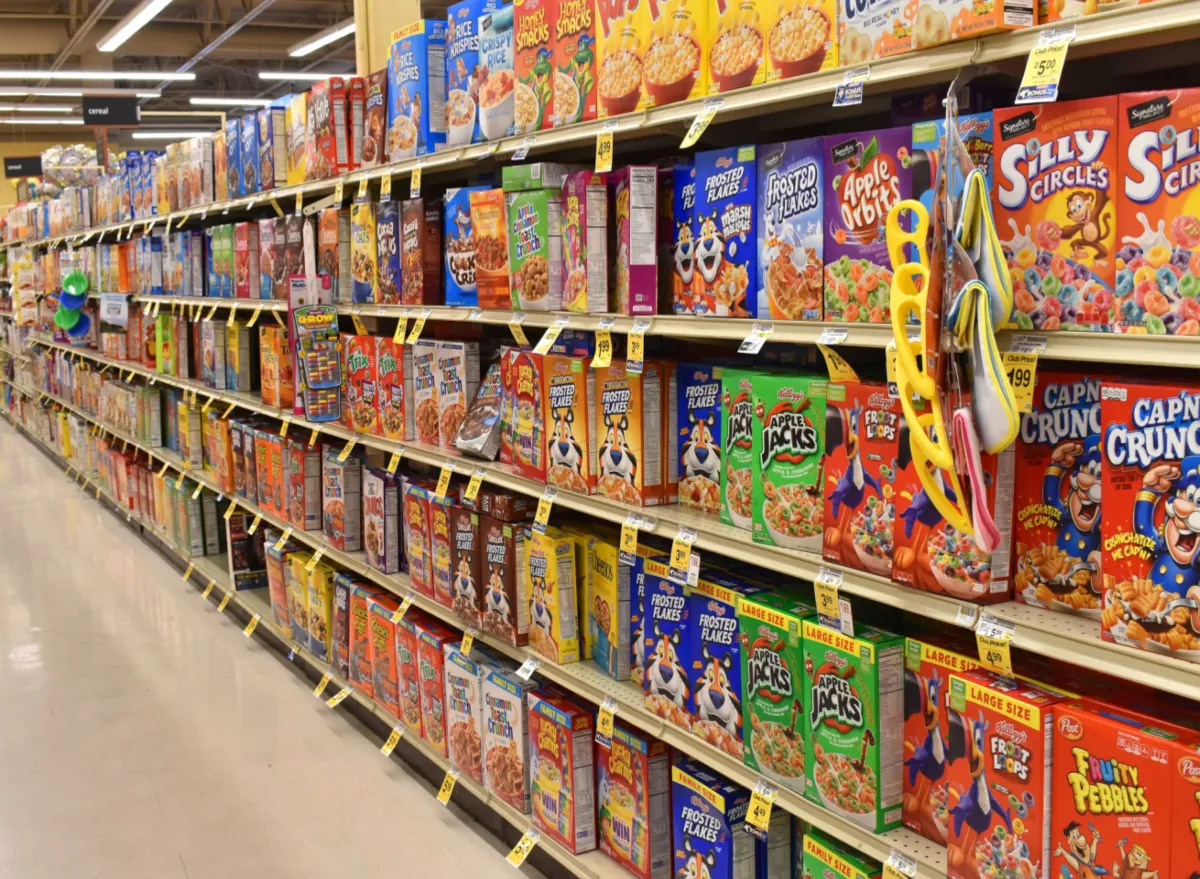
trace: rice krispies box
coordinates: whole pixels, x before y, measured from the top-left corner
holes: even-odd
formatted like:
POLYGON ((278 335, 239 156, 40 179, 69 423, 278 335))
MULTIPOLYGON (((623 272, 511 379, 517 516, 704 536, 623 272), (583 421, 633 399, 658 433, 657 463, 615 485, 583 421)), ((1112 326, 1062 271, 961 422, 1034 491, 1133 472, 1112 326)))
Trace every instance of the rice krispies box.
POLYGON ((482 784, 482 737, 485 720, 482 693, 484 679, 490 671, 502 668, 501 663, 484 650, 473 647, 469 654, 464 654, 457 643, 447 643, 444 648, 445 702, 447 755, 453 764, 477 782, 482 784))
POLYGON ((513 807, 526 814, 530 812, 528 702, 530 694, 537 689, 537 684, 521 680, 513 670, 495 669, 486 676, 483 689, 485 719, 483 743, 483 774, 485 787, 513 807))
POLYGON ((643 648, 645 659, 644 688, 646 709, 685 729, 691 729, 691 701, 694 687, 691 679, 693 642, 690 625, 689 588, 668 579, 668 566, 665 559, 642 559, 642 566, 645 577, 642 609, 643 619, 643 648))
POLYGON ((386 154, 389 162, 432 153, 446 141, 445 90, 445 61, 446 21, 420 19, 391 33, 391 47, 387 66, 388 80, 387 91, 388 101, 386 154))
POLYGON ((597 817, 598 841, 600 850, 640 879, 667 879, 671 874, 670 769, 667 745, 662 741, 633 732, 619 723, 614 724, 610 745, 595 742, 597 817))
POLYGON ((1121 94, 1119 99, 1118 136, 1120 161, 1116 219, 1116 331, 1200 335, 1200 195, 1200 175, 1196 174, 1195 151, 1200 123, 1200 89, 1121 94))
POLYGON ((912 195, 912 183, 910 147, 912 134, 910 126, 822 137, 824 190, 823 209, 825 224, 824 259, 824 319, 832 321, 886 323, 890 321, 891 264, 884 230, 891 207, 912 195))
POLYGON ((534 692, 529 697, 530 775, 533 826, 576 855, 596 849, 596 805, 593 759, 594 719, 591 711, 555 692, 534 692))
POLYGON ((811 738, 806 755, 806 798, 877 834, 900 826, 902 793, 903 687, 904 638, 860 624, 853 638, 819 624, 814 618, 803 621, 804 702, 811 738))
POLYGON ((483 13, 496 11, 498 4, 493 0, 465 0, 447 7, 445 78, 447 145, 459 146, 482 140, 478 115, 479 91, 487 72, 480 63, 478 20, 483 13))
POLYGON ((587 358, 547 355, 543 359, 544 395, 549 436, 545 480, 547 484, 585 495, 594 493, 596 484, 596 469, 592 462, 596 455, 596 406, 595 375, 587 358))
POLYGON ((898 0, 883 0, 875 3, 854 3, 841 5, 838 10, 838 63, 844 67, 852 67, 910 51, 912 47, 912 27, 917 5, 898 0))
POLYGON ((860 382, 830 382, 827 388, 824 472, 824 530, 823 555, 827 560, 887 577, 891 577, 895 518, 895 464, 899 451, 898 439, 901 410, 899 400, 888 396, 886 385, 860 382))
POLYGON ((1114 308, 1113 290, 1117 243, 1115 204, 1118 160, 1118 97, 1108 97, 1027 107, 997 108, 994 112, 994 141, 997 157, 994 202, 995 222, 1013 282, 1014 302, 1012 319, 1019 329, 1111 331, 1114 308))
POLYGON ((1037 372, 1032 411, 1021 416, 1021 431, 1016 453, 1015 499, 1013 522, 1015 599, 1033 606, 1079 612, 1096 619, 1102 608, 1100 565, 1102 518, 1101 512, 1100 379, 1076 373, 1037 372))
POLYGON ((709 513, 717 513, 720 508, 720 489, 722 462, 722 437, 724 427, 722 413, 722 368, 703 364, 681 363, 676 366, 677 402, 678 407, 677 440, 679 451, 679 501, 681 505, 709 513))
POLYGON ((445 756, 447 752, 446 737, 444 649, 447 645, 460 642, 461 635, 439 621, 426 617, 417 622, 417 661, 420 684, 420 705, 422 717, 422 736, 433 748, 445 756))
POLYGON ((823 215, 822 142, 820 137, 758 146, 757 249, 758 276, 750 280, 756 285, 757 315, 778 320, 820 320, 822 316, 823 262, 823 215))
POLYGON ((1049 877, 1046 866, 1051 853, 1046 850, 1053 829, 1049 802, 1052 734, 1060 695, 1014 679, 976 670, 950 676, 949 707, 951 728, 947 780, 951 805, 948 816, 947 879, 975 879, 983 874, 1049 877))
POLYGON ((758 192, 755 147, 751 145, 697 153, 695 160, 695 216, 693 224, 695 267, 691 313, 698 316, 751 317, 757 314, 756 286, 758 274, 756 222, 758 192))
POLYGON ((1102 528, 1102 555, 1103 587, 1102 638, 1111 642, 1173 655, 1200 662, 1200 611, 1183 605, 1164 614, 1165 605, 1177 600, 1200 600, 1200 570, 1197 565, 1198 545, 1194 522, 1196 485, 1200 485, 1200 439, 1193 428, 1200 415, 1200 392, 1165 384, 1103 382, 1100 391, 1100 423, 1105 425, 1102 443, 1102 493, 1106 508, 1102 528))
POLYGON ((698 763, 685 759, 674 764, 671 771, 674 857, 674 875, 731 879, 754 874, 756 839, 744 827, 750 796, 749 791, 733 783, 698 763))

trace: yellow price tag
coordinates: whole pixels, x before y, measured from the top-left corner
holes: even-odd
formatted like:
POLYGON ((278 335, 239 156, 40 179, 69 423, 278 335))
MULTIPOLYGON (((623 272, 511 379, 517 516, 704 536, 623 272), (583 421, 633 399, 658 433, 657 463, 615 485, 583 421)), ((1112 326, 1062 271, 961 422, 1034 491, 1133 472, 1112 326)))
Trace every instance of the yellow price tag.
POLYGON ((458 770, 451 768, 447 773, 437 795, 437 801, 443 805, 447 805, 449 801, 459 774, 458 770))
POLYGON ((549 353, 550 349, 561 333, 567 322, 567 318, 563 316, 545 330, 534 349, 534 353, 543 355, 549 353))
POLYGON ((548 525, 548 521, 551 513, 554 501, 557 496, 557 489, 551 486, 546 486, 543 494, 538 503, 533 525, 534 530, 540 533, 544 533, 548 525))
POLYGON ((347 460, 353 449, 356 443, 356 437, 351 437, 337 457, 338 461, 343 463, 347 460))
POLYGON ((475 632, 469 628, 463 634, 459 648, 460 653, 467 657, 470 653, 475 639, 475 632))
POLYGON ((1003 367, 1012 389, 1017 410, 1020 414, 1031 412, 1036 381, 1035 380, 1038 356, 1036 352, 1023 352, 1009 351, 1002 354, 1003 367))
POLYGON ((597 329, 595 336, 595 355, 592 362, 592 367, 596 369, 607 368, 611 364, 613 349, 611 333, 609 329, 597 329))
POLYGON ((518 313, 511 318, 508 325, 513 336, 518 345, 525 347, 529 345, 528 340, 521 325, 527 317, 522 313, 518 313))
POLYGON ((613 133, 609 131, 602 131, 597 137, 595 163, 595 171, 599 173, 611 172, 612 168, 614 147, 613 146, 613 133))
POLYGON ((248 534, 254 534, 257 530, 260 524, 261 524, 262 516, 261 514, 256 514, 248 530, 248 534))
POLYGON ((688 149, 695 145, 719 110, 723 103, 721 97, 715 98, 706 98, 702 110, 694 119, 689 129, 680 145, 680 149, 688 149))
POLYGON ((333 199, 334 199, 334 204, 340 207, 343 201, 344 195, 344 180, 339 179, 335 184, 333 199))
POLYGON ((305 570, 310 573, 311 573, 320 562, 323 557, 325 551, 323 547, 318 547, 305 566, 305 570))
POLYGON ((450 484, 451 478, 453 474, 453 469, 451 464, 447 461, 442 467, 436 487, 435 492, 435 497, 440 500, 444 499, 450 484))
POLYGON ((1011 641, 1015 632, 1015 625, 1010 622, 1001 620, 986 612, 981 614, 975 629, 979 656, 982 664, 994 672, 1009 676, 1013 674, 1011 654, 1011 641))
POLYGON ((350 695, 351 687, 345 686, 333 696, 328 699, 326 703, 330 708, 336 707, 350 695))
POLYGON ((214 303, 208 313, 203 320, 207 321, 212 321, 219 306, 219 305, 214 303))
POLYGON ((222 417, 223 420, 227 420, 237 404, 235 400, 235 402, 230 403, 226 410, 223 412, 222 417))
POLYGON ((1038 43, 1030 52, 1021 82, 1018 89, 1015 104, 1048 102, 1056 100, 1060 81, 1070 41, 1074 36, 1074 25, 1063 28, 1055 28, 1041 34, 1038 43))
POLYGON ((698 535, 697 531, 682 525, 673 540, 669 566, 685 573, 689 571, 692 547, 698 535))
POLYGON ((836 620, 839 616, 839 590, 837 584, 823 582, 818 579, 814 583, 814 587, 817 609, 819 614, 836 620))
POLYGON ((368 179, 364 177, 360 181, 356 197, 356 200, 365 200, 369 197, 368 183, 368 179))
POLYGON ((298 191, 295 196, 295 202, 294 213, 299 216, 302 213, 303 205, 303 191, 298 191))
POLYGON ((159 472, 159 477, 164 477, 169 467, 168 463, 164 462, 163 466, 159 472))
POLYGON ((331 677, 330 673, 325 673, 316 686, 313 691, 313 695, 316 697, 320 697, 330 681, 331 677))
POLYGON ((411 330, 408 334, 406 340, 406 344, 414 344, 419 338, 426 322, 426 315, 423 313, 417 317, 411 330))
POLYGON ((636 371, 640 372, 640 363, 644 361, 645 353, 645 339, 644 332, 631 332, 628 337, 627 356, 627 361, 638 361, 639 367, 636 371))
POLYGON ((202 598, 207 599, 213 590, 215 586, 215 580, 210 579, 202 593, 202 598))
POLYGON ((226 592, 217 607, 217 612, 224 612, 230 601, 232 593, 230 592, 226 592))
POLYGON ((421 193, 422 173, 422 165, 417 165, 411 169, 410 184, 410 198, 419 198, 421 193))
POLYGON ((186 582, 191 576, 194 570, 194 563, 189 563, 186 569, 180 578, 186 582))
POLYGON ((474 471, 469 481, 463 496, 464 501, 473 503, 477 497, 486 473, 485 469, 481 467, 477 467, 474 471))
POLYGON ((277 551, 281 551, 286 543, 292 537, 293 529, 290 525, 282 533, 276 542, 273 548, 277 551))
POLYGON ((408 593, 392 616, 392 622, 397 623, 402 620, 414 601, 414 597, 412 593, 408 593))
POLYGON ((857 382, 858 378, 855 370, 840 354, 827 345, 823 344, 816 345, 825 359, 831 382, 857 382))
POLYGON ((314 427, 311 431, 308 446, 312 447, 316 444, 319 434, 319 428, 314 427))
POLYGON ((392 194, 392 179, 390 174, 385 174, 380 180, 380 202, 390 201, 392 194))
POLYGON ((264 307, 260 305, 256 307, 252 313, 251 317, 247 323, 247 327, 250 328, 254 327, 262 312, 264 307))
MULTIPOLYGON (((882 875, 883 879, 915 879, 917 872, 917 862, 906 855, 893 849, 890 853, 888 859, 884 862, 882 875)), ((1014 819, 1014 832, 1016 829, 1016 824, 1019 819, 1014 819)))
POLYGON ((747 811, 745 820, 752 826, 757 828, 764 833, 768 832, 772 808, 778 792, 765 783, 759 782, 752 791, 751 798, 747 811))
POLYGON ((386 468, 388 473, 394 475, 399 465, 403 453, 402 449, 398 449, 393 452, 386 468))
POLYGON ((356 313, 352 313, 351 318, 355 329, 355 333, 361 336, 368 335, 365 325, 361 317, 356 313))
POLYGON ((261 619, 261 614, 255 613, 250 619, 244 628, 243 631, 244 636, 248 638, 251 637, 261 619))
POLYGON ((231 500, 231 501, 224 514, 224 520, 229 521, 237 509, 236 501, 231 500))
POLYGON ((540 832, 532 827, 522 837, 506 857, 507 861, 514 867, 520 868, 540 840, 540 832))
POLYGON ((184 474, 181 472, 176 480, 175 485, 176 490, 182 490, 184 478, 184 474))
MULTIPOLYGON (((273 196, 270 201, 272 207, 276 213, 277 217, 281 217, 284 216, 284 212, 276 199, 273 196)), ((182 226, 182 220, 181 223, 182 226)))
POLYGON ((620 560, 624 564, 632 564, 637 553, 638 537, 638 532, 643 520, 639 514, 631 513, 621 527, 619 547, 620 560))
POLYGON ((398 320, 397 326, 393 336, 393 342, 396 344, 403 344, 407 333, 407 317, 400 317, 398 320))
POLYGON ((614 717, 618 706, 614 699, 607 697, 600 706, 597 717, 596 737, 606 742, 611 741, 614 724, 614 717))
POLYGON ((279 435, 281 438, 286 436, 292 422, 291 417, 284 417, 281 421, 279 435))
POLYGON ((205 488, 202 484, 198 484, 190 497, 194 500, 199 498, 205 488))
MULTIPOLYGON (((385 757, 390 756, 399 742, 403 735, 403 729, 400 727, 396 727, 392 731, 388 738, 381 747, 381 752, 385 757)), ((390 181, 390 177, 385 177, 384 180, 390 181)))

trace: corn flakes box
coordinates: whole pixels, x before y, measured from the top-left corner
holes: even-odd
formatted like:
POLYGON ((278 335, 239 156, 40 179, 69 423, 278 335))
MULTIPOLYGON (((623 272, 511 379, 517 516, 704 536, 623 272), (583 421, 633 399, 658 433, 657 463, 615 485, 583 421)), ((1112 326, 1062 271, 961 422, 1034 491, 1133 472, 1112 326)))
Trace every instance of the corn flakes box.
POLYGON ((821 877, 825 879, 880 879, 882 873, 879 863, 863 856, 829 836, 813 828, 809 828, 803 835, 801 848, 797 855, 798 865, 804 877, 821 877))
POLYGON ((865 64, 874 59, 882 59, 907 52, 912 49, 912 30, 916 9, 915 5, 898 0, 884 0, 871 4, 855 4, 838 8, 838 48, 837 59, 840 66, 849 67, 865 64))
POLYGON ((839 65, 839 45, 834 36, 838 18, 837 4, 831 0, 782 0, 767 6, 763 20, 766 42, 763 52, 765 68, 764 81, 772 82, 835 67, 839 65))
POLYGON ((307 586, 309 595, 308 636, 307 641, 310 652, 319 659, 327 662, 331 660, 331 641, 333 614, 334 571, 330 566, 319 561, 312 571, 307 572, 307 586))
POLYGON ((823 152, 820 138, 762 145, 758 147, 757 180, 758 184, 757 217, 758 277, 754 279, 757 291, 757 315, 778 320, 821 320, 822 313, 824 241, 823 226, 823 152))
POLYGON ((376 232, 376 207, 373 202, 354 202, 351 208, 351 248, 352 302, 357 303, 371 303, 380 301, 379 296, 376 232))
POLYGON ((489 188, 485 186, 447 188, 443 203, 443 236, 444 248, 443 293, 446 305, 475 307, 479 304, 476 277, 475 242, 473 232, 471 208, 471 193, 476 192, 486 192, 489 188))
POLYGON ((350 596, 349 666, 348 679, 358 690, 373 698, 370 615, 369 606, 372 600, 382 594, 372 586, 355 583, 350 596))
POLYGON ((461 641, 458 632, 427 616, 417 622, 417 659, 420 682, 420 702, 422 717, 422 736, 434 749, 443 755, 447 756, 446 729, 446 705, 444 651, 447 646, 461 641))
POLYGON ((478 628, 482 622, 482 606, 483 588, 480 580, 482 548, 479 515, 474 511, 458 504, 450 506, 449 523, 450 568, 452 577, 452 609, 468 626, 478 628))
POLYGON ((533 650, 559 664, 579 661, 580 656, 576 599, 576 563, 574 542, 557 528, 549 527, 543 535, 529 528, 525 528, 526 560, 527 566, 520 574, 527 579, 526 587, 529 603, 529 645, 533 650))
POLYGON ((411 585, 418 592, 433 599, 431 546, 429 537, 430 503, 430 493, 425 487, 405 480, 403 492, 403 529, 405 544, 405 556, 407 560, 411 585))
POLYGON ((595 119, 597 114, 596 81, 596 42, 595 9, 592 0, 559 0, 553 44, 553 124, 557 126, 595 119))
POLYGON ((641 628, 643 645, 645 706, 647 710, 668 720, 683 729, 691 729, 692 667, 692 641, 689 620, 689 588, 668 578, 668 566, 663 558, 644 558, 641 563, 644 576, 641 628))
POLYGON ((499 189, 480 189, 469 192, 470 219, 473 232, 475 273, 478 305, 482 308, 509 310, 513 307, 510 290, 506 211, 504 193, 499 189))
POLYGON ((430 445, 438 446, 440 422, 438 389, 439 385, 438 354, 438 342, 421 338, 411 346, 414 377, 414 395, 412 401, 415 407, 416 441, 430 445))
POLYGON ((674 858, 674 876, 707 875, 714 879, 730 879, 755 873, 756 840, 745 828, 745 818, 751 793, 695 761, 684 759, 671 766, 672 791, 674 858))
POLYGON ((528 134, 553 127, 555 89, 553 55, 559 5, 551 0, 514 0, 513 50, 514 84, 513 107, 515 134, 528 134))
POLYGON ((388 439, 401 441, 411 439, 406 424, 405 389, 409 372, 406 368, 406 359, 411 356, 408 348, 389 337, 375 337, 376 355, 377 391, 375 395, 376 412, 382 435, 388 439))
POLYGON ((479 530, 482 552, 480 576, 484 581, 482 628, 486 633, 502 639, 515 646, 523 646, 529 642, 529 613, 530 605, 526 572, 528 563, 526 557, 527 547, 524 528, 487 515, 479 515, 479 530))
POLYGON ((467 407, 474 398, 480 382, 479 347, 478 342, 438 341, 437 345, 438 417, 437 442, 445 449, 457 451, 454 442, 466 414, 467 407))
POLYGON ((824 526, 823 555, 827 560, 886 577, 891 577, 894 537, 896 460, 899 454, 899 426, 901 412, 899 400, 889 396, 885 385, 859 382, 830 382, 827 387, 824 454, 824 526))
POLYGON ((420 678, 418 667, 418 622, 425 614, 411 610, 395 624, 395 647, 398 666, 397 688, 400 717, 409 731, 419 736, 423 735, 423 717, 421 709, 420 678))
POLYGON ((538 687, 532 682, 524 681, 513 672, 506 669, 496 669, 488 673, 483 690, 485 711, 488 718, 483 737, 483 775, 485 787, 513 807, 526 814, 531 811, 529 763, 528 705, 530 695, 538 687))
POLYGON ((1103 381, 1100 391, 1100 423, 1104 425, 1101 465, 1102 491, 1107 510, 1102 525, 1101 565, 1103 585, 1102 637, 1107 641, 1200 662, 1200 617, 1185 606, 1163 613, 1163 605, 1178 601, 1193 602, 1200 598, 1196 531, 1190 527, 1192 486, 1200 482, 1200 443, 1191 427, 1200 416, 1200 393, 1168 384, 1103 381))
POLYGON ((737 608, 740 676, 743 687, 741 697, 742 730, 744 743, 742 758, 746 766, 799 794, 805 791, 805 764, 808 727, 803 707, 802 624, 814 611, 795 597, 784 593, 762 592, 737 596, 737 608))
POLYGON ((1051 835, 1050 775, 1052 734, 1062 695, 1032 685, 977 669, 950 676, 949 707, 951 720, 950 767, 946 778, 953 806, 949 811, 947 879, 965 879, 993 872, 1003 875, 1005 865, 1017 861, 1017 869, 1046 877, 1048 870, 1033 866, 1047 864, 1051 852, 1046 851, 1051 835))
POLYGON ((665 743, 632 731, 618 722, 614 724, 610 745, 595 742, 598 841, 600 850, 640 879, 665 879, 671 874, 670 770, 668 749, 665 743))
POLYGON ((590 359, 546 354, 542 361, 543 396, 549 433, 545 480, 547 484, 585 495, 593 493, 596 485, 596 473, 592 463, 596 448, 596 396, 594 372, 590 368, 590 359))
POLYGON ((679 451, 679 501, 681 505, 709 513, 718 513, 721 507, 722 441, 724 426, 722 412, 722 367, 680 362, 676 367, 678 413, 677 440, 679 451))
POLYGON ((947 775, 950 762, 965 755, 949 756, 952 730, 948 701, 950 675, 979 668, 978 660, 961 652, 958 642, 942 638, 910 638, 905 640, 904 700, 904 755, 902 818, 905 827, 940 845, 946 845, 951 808, 947 775))
MULTIPOLYGON (((399 672, 397 648, 398 642, 398 624, 393 621, 393 615, 400 605, 389 596, 377 594, 367 597, 368 624, 370 633, 368 658, 370 666, 372 696, 377 703, 395 717, 401 718, 399 696, 399 672)), ((399 625, 412 619, 411 611, 399 625)))
POLYGON ((370 434, 381 434, 377 406, 378 382, 375 338, 370 336, 344 335, 342 339, 344 367, 342 371, 345 388, 343 396, 343 424, 352 431, 370 434))
POLYGON ((822 456, 824 452, 827 380, 813 376, 760 373, 752 377, 753 418, 751 455, 753 465, 752 506, 753 538, 755 542, 791 548, 816 547, 812 538, 822 533, 823 502, 822 481, 822 456))
POLYGON ((755 405, 753 389, 756 373, 746 370, 723 367, 721 397, 723 456, 724 465, 720 471, 720 518, 722 522, 748 531, 753 529, 753 501, 754 467, 753 446, 756 433, 755 405))
POLYGON ((806 798, 876 834, 901 826, 902 772, 904 638, 860 624, 853 638, 810 619, 803 622, 804 685, 803 698, 811 739, 806 754, 806 798))
POLYGON ((376 210, 376 232, 375 237, 378 281, 379 302, 387 304, 400 303, 401 265, 400 257, 401 239, 400 206, 397 201, 389 200, 379 203, 376 210))
POLYGON ((994 112, 994 141, 998 156, 994 208, 996 228, 1012 235, 1001 242, 1014 286, 1013 322, 1021 329, 1107 332, 1112 329, 1114 307, 1113 290, 1117 241, 1113 184, 1120 153, 1117 143, 1118 97, 1113 96, 1030 108, 997 108, 994 112))
POLYGON ((707 94, 716 94, 764 82, 766 77, 766 66, 764 54, 764 28, 769 27, 772 4, 746 0, 708 0, 707 9, 709 35, 705 49, 709 70, 706 90, 707 94))
POLYGON ((1192 142, 1200 125, 1200 89, 1122 94, 1119 100, 1119 185, 1117 189, 1116 240, 1121 245, 1116 253, 1115 328, 1118 332, 1189 335, 1200 333, 1200 307, 1196 298, 1200 288, 1200 210, 1194 205, 1198 182, 1188 171, 1189 148, 1176 144, 1173 138, 1184 131, 1192 142))
POLYGON ((883 323, 890 321, 891 264, 884 232, 890 207, 912 195, 911 155, 911 130, 908 126, 846 135, 829 135, 822 138, 824 191, 823 210, 825 223, 824 262, 824 319, 832 321, 883 323))
POLYGON ((558 693, 536 692, 529 695, 530 779, 533 826, 574 854, 582 854, 597 848, 593 760, 594 722, 592 712, 558 693))
POLYGON ((446 140, 446 124, 444 79, 446 39, 446 21, 420 19, 391 33, 391 46, 387 67, 387 95, 388 101, 386 153, 389 162, 434 153, 446 140))
POLYGON ((695 209, 695 271, 699 274, 693 289, 694 298, 691 313, 700 316, 745 317, 757 315, 758 298, 755 291, 758 275, 756 229, 757 192, 755 147, 751 145, 697 153, 695 161, 696 192, 695 209))
POLYGON ((1021 416, 1021 432, 1016 452, 1015 501, 1013 528, 1016 600, 1037 607, 1076 612, 1098 619, 1101 611, 1101 428, 1100 379, 1077 373, 1045 372, 1036 373, 1033 409, 1021 416))

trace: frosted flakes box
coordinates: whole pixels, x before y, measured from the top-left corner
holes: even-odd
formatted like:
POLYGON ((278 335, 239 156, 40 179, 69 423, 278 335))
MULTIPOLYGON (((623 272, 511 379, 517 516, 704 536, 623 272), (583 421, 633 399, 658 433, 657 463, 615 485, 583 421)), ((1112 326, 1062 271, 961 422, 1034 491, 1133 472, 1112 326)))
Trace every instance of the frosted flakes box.
POLYGON ((528 643, 529 621, 529 596, 524 572, 527 566, 524 528, 487 515, 479 515, 479 533, 482 551, 480 574, 484 588, 482 628, 484 632, 502 639, 515 646, 522 646, 528 643))
POLYGON ((994 203, 995 221, 1014 286, 1013 320, 1019 329, 1040 331, 1065 330, 1111 332, 1114 308, 1113 289, 1117 242, 1114 191, 1120 152, 1117 145, 1118 100, 1115 96, 1026 107, 999 108, 994 111, 994 139, 997 158, 994 203))
POLYGON ((554 111, 554 126, 567 125, 596 118, 596 99, 595 8, 592 0, 560 0, 553 43, 554 111))
POLYGON ((695 265, 696 255, 696 235, 695 214, 696 182, 694 161, 689 158, 674 164, 664 175, 669 173, 671 177, 669 205, 662 204, 667 188, 665 181, 660 196, 660 216, 664 221, 664 228, 660 233, 660 245, 664 245, 665 224, 669 206, 670 221, 670 301, 673 314, 691 314, 696 305, 695 293, 696 281, 695 265))
POLYGON ((695 285, 692 314, 700 316, 751 317, 757 314, 758 298, 755 291, 758 274, 756 222, 757 198, 755 147, 751 145, 697 153, 695 161, 696 192, 695 209, 695 271, 699 274, 695 285))
POLYGON ((400 303, 401 268, 401 228, 399 203, 393 200, 380 202, 376 210, 376 225, 375 242, 377 263, 379 302, 386 304, 400 303))
POLYGON ((444 266, 442 286, 446 305, 474 307, 479 304, 476 281, 475 240, 473 233, 470 198, 472 192, 485 192, 489 187, 476 186, 447 189, 444 196, 443 222, 444 266))
POLYGON ((854 3, 838 8, 838 63, 843 67, 852 67, 912 50, 912 29, 916 6, 903 0, 880 0, 874 3, 854 3))
POLYGON ((614 726, 610 744, 595 743, 597 816, 599 849, 639 879, 667 879, 671 874, 670 763, 667 745, 659 740, 634 732, 617 722, 614 726))
POLYGON ((529 695, 536 689, 536 684, 521 680, 514 672, 497 669, 488 673, 483 690, 485 711, 489 720, 485 727, 483 741, 483 775, 485 787, 520 812, 528 814, 530 810, 528 710, 529 695))
POLYGON ((645 660, 644 684, 646 709, 685 730, 691 727, 690 701, 693 691, 693 684, 690 678, 692 666, 692 641, 689 620, 688 588, 669 579, 666 560, 645 558, 641 561, 645 577, 641 627, 645 660))
POLYGON ((498 0, 465 0, 447 7, 445 78, 447 144, 454 147, 481 141, 483 137, 479 126, 478 109, 479 91, 488 72, 480 60, 479 43, 479 18, 499 8, 498 0))
POLYGON ((376 205, 368 201, 354 203, 350 209, 351 227, 350 265, 352 280, 352 301, 356 303, 373 303, 379 301, 376 232, 376 205))
POLYGON ((391 33, 391 46, 387 68, 388 76, 388 101, 386 155, 390 162, 435 152, 446 140, 446 129, 444 72, 446 40, 446 21, 420 19, 391 33))
POLYGON ((757 182, 758 186, 757 216, 758 276, 753 280, 757 290, 757 315, 777 320, 822 320, 824 242, 822 141, 818 138, 758 146, 757 182))
POLYGON ((767 34, 764 55, 765 70, 764 81, 770 82, 837 67, 839 60, 839 47, 833 36, 838 18, 838 8, 835 0, 781 0, 767 6, 763 27, 767 34))
POLYGON ((711 879, 728 879, 755 874, 756 840, 745 828, 745 819, 750 799, 750 792, 694 761, 685 759, 675 762, 671 769, 672 787, 674 862, 674 876, 707 876, 711 879))
POLYGON ((546 460, 546 484, 584 495, 593 493, 596 485, 596 468, 592 463, 596 455, 596 401, 595 378, 590 359, 555 355, 545 355, 542 372, 548 437, 548 454, 546 460))
POLYGON ((536 692, 529 696, 530 775, 533 826, 576 855, 594 850, 597 846, 593 758, 594 719, 591 711, 558 693, 536 692))
POLYGON ((467 626, 478 628, 482 621, 482 607, 483 587, 479 577, 482 567, 483 542, 481 537, 479 516, 475 511, 454 503, 449 509, 449 527, 450 567, 452 578, 452 608, 467 626))
POLYGON ((363 472, 363 538, 367 564, 381 573, 390 574, 398 572, 400 568, 400 478, 381 469, 369 468, 363 472))
POLYGON ((608 191, 607 174, 584 170, 569 173, 561 192, 563 276, 563 306, 567 311, 598 313, 607 312, 608 268, 607 237, 608 191))
POLYGON ((740 761, 743 757, 743 726, 741 706, 743 682, 737 606, 740 596, 760 590, 712 571, 702 573, 690 594, 688 611, 692 642, 690 677, 693 687, 690 703, 692 733, 740 761))
POLYGON ((485 677, 489 672, 502 667, 498 660, 485 650, 474 646, 468 655, 462 652, 459 644, 449 643, 444 646, 444 664, 445 712, 447 755, 453 765, 478 783, 482 783, 482 742, 483 732, 488 720, 485 716, 482 691, 485 677))
POLYGON ((666 502, 667 490, 663 468, 670 457, 664 453, 664 434, 669 426, 664 422, 665 408, 669 405, 667 364, 645 361, 642 373, 627 372, 625 361, 615 361, 607 368, 596 371, 595 384, 596 389, 597 493, 612 500, 635 506, 659 505, 666 502))
POLYGON ((559 5, 555 0, 513 0, 514 19, 513 32, 514 48, 513 59, 515 79, 513 101, 515 134, 524 135, 553 127, 555 86, 553 76, 553 52, 559 5))
POLYGON ((514 16, 516 11, 512 5, 503 5, 498 8, 484 9, 477 20, 478 44, 478 62, 483 80, 478 91, 478 115, 480 131, 484 140, 494 140, 515 134, 514 16))
POLYGON ((720 489, 723 455, 722 437, 724 429, 722 413, 722 367, 680 362, 676 367, 677 397, 678 402, 679 500, 681 505, 710 513, 718 513, 720 508, 720 489))

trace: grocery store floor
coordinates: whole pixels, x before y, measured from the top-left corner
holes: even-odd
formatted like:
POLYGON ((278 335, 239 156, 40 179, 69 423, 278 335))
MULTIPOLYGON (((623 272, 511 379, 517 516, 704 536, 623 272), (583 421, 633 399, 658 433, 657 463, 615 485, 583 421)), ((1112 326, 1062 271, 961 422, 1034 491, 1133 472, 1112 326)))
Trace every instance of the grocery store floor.
POLYGON ((32 442, 0 422, 0 878, 238 879, 242 877, 461 876, 514 875, 500 842, 456 809, 439 806, 429 785, 379 753, 379 744, 311 694, 312 684, 289 670, 284 658, 243 633, 119 520, 79 490, 32 442))

